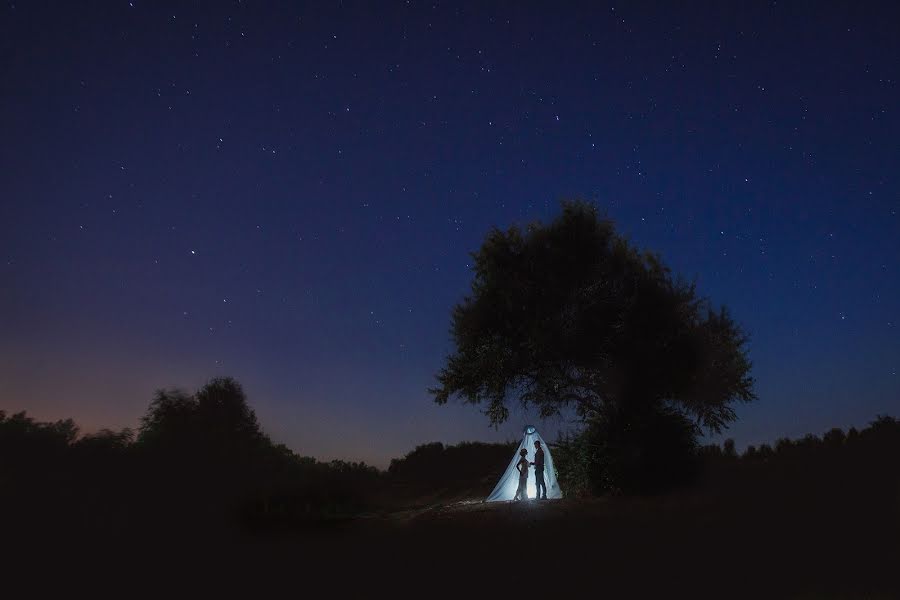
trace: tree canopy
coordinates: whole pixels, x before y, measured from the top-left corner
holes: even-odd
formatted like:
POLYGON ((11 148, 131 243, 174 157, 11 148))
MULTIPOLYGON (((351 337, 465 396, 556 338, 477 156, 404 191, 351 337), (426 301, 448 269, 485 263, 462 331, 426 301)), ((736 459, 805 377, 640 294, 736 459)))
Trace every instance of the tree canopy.
POLYGON ((536 407, 544 417, 572 406, 585 420, 612 409, 619 411, 657 410, 662 405, 677 410, 708 430, 718 432, 735 418, 734 404, 755 399, 746 348, 747 337, 725 308, 717 309, 697 293, 694 284, 674 275, 657 254, 639 250, 616 232, 613 222, 600 216, 593 205, 582 202, 564 202, 561 214, 551 223, 491 230, 474 257, 474 276, 470 293, 452 311, 451 337, 455 347, 437 377, 438 385, 430 390, 439 405, 454 397, 483 408, 493 425, 507 420, 512 402, 536 407))
POLYGON ((152 444, 159 440, 179 441, 190 438, 195 443, 218 446, 261 442, 264 437, 254 412, 249 406, 241 385, 231 377, 213 378, 194 395, 190 396, 179 390, 158 390, 141 422, 139 441, 145 444, 152 444))

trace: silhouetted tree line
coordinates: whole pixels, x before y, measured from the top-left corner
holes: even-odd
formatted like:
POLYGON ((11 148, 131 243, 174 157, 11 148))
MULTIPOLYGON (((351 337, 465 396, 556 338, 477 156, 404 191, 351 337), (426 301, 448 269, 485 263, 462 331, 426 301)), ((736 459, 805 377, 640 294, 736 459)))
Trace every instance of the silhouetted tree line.
POLYGON ((338 461, 322 462, 295 454, 285 446, 273 442, 261 429, 239 383, 230 378, 213 379, 192 396, 176 389, 157 392, 136 432, 127 429, 80 436, 72 419, 49 423, 36 422, 23 412, 9 415, 0 410, 0 501, 5 514, 19 515, 18 523, 77 530, 92 528, 133 533, 135 525, 150 531, 164 531, 176 527, 218 527, 237 518, 251 524, 314 521, 357 513, 376 505, 385 474, 367 464, 338 461))
POLYGON ((900 531, 896 517, 900 499, 900 421, 890 416, 879 416, 865 428, 844 430, 833 429, 820 436, 810 434, 797 439, 781 438, 773 444, 750 445, 740 454, 732 441, 726 440, 722 446, 706 446, 701 449, 703 473, 694 490, 705 497, 745 503, 749 511, 763 509, 762 514, 787 510, 805 522, 810 536, 827 531, 835 535, 843 535, 839 528, 856 527, 867 529, 869 546, 895 544, 900 531))
MULTIPOLYGON (((391 464, 385 473, 363 463, 318 460, 297 455, 282 444, 274 443, 262 430, 239 384, 231 378, 214 379, 192 395, 176 390, 158 391, 136 431, 128 429, 81 435, 73 420, 39 423, 22 413, 0 415, 0 508, 6 516, 5 533, 23 532, 36 539, 46 534, 75 536, 90 532, 160 535, 179 529, 218 529, 237 520, 253 527, 285 528, 325 522, 365 512, 437 500, 486 496, 508 463, 516 443, 423 444, 391 464)), ((866 496, 890 502, 900 497, 900 420, 882 415, 861 431, 833 429, 821 435, 749 447, 740 455, 731 439, 720 445, 697 446, 692 424, 678 413, 663 412, 626 425, 605 420, 592 421, 579 435, 563 437, 552 449, 565 494, 655 493, 702 478, 702 485, 777 490, 802 490, 804 498, 823 492, 837 497, 867 489, 866 496)))
POLYGON ((715 444, 702 446, 699 450, 699 455, 708 461, 740 461, 744 463, 778 461, 793 461, 831 455, 840 452, 867 451, 882 452, 887 456, 900 457, 900 420, 886 415, 878 415, 874 421, 860 431, 852 427, 845 433, 841 428, 832 428, 820 437, 813 434, 807 434, 800 439, 779 438, 773 444, 748 445, 742 455, 738 453, 733 439, 726 439, 721 446, 715 444))
POLYGON ((393 460, 386 473, 364 463, 339 461, 323 462, 295 453, 282 444, 274 443, 263 431, 239 383, 231 378, 215 378, 191 395, 181 390, 157 390, 137 430, 106 430, 82 436, 72 419, 48 423, 37 422, 22 412, 10 415, 0 412, 0 510, 20 517, 16 522, 24 531, 34 526, 58 533, 82 534, 87 530, 134 535, 136 526, 143 531, 160 533, 179 528, 218 528, 229 523, 280 529, 332 521, 365 512, 464 495, 483 496, 490 491, 511 457, 515 444, 463 443, 451 447, 438 443, 421 445, 402 458, 393 460))
POLYGON ((867 487, 880 482, 887 486, 884 497, 895 498, 900 480, 900 420, 890 416, 880 415, 865 429, 850 428, 847 432, 835 427, 819 437, 810 433, 798 439, 779 438, 774 444, 749 445, 742 454, 738 452, 733 439, 725 439, 722 444, 697 445, 691 423, 671 414, 660 414, 656 420, 645 420, 641 426, 621 427, 612 422, 607 428, 593 422, 576 435, 565 436, 559 443, 555 455, 561 483, 568 493, 576 495, 618 493, 657 493, 702 480, 703 484, 726 485, 745 485, 765 479, 765 486, 787 486, 798 478, 814 486, 832 483, 839 485, 859 484, 864 480, 867 487))
POLYGON ((487 496, 505 469, 517 446, 516 442, 497 443, 465 442, 455 445, 444 445, 438 441, 418 446, 402 458, 392 460, 387 472, 391 486, 391 492, 396 498, 412 502, 418 500, 450 499, 464 495, 477 498, 487 496))

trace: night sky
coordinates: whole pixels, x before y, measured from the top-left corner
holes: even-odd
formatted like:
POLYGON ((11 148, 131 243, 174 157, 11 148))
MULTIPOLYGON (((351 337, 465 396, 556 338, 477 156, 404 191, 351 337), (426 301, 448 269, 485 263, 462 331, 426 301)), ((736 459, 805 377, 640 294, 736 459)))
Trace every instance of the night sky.
MULTIPOLYGON (((694 2, 585 4, 384 2, 301 3, 237 2, 22 2, 0 6, 0 409, 48 420, 72 417, 86 430, 136 426, 157 387, 196 389, 212 376, 233 375, 242 382, 265 430, 301 454, 385 464, 423 442, 514 439, 530 415, 518 413, 498 431, 472 406, 435 406, 426 392, 449 350, 449 309, 469 290, 470 256, 490 228, 553 218, 563 197, 594 200, 635 244, 658 251, 675 271, 696 280, 701 293, 728 307, 749 332, 759 402, 738 408, 739 420, 728 433, 740 446, 870 422, 879 413, 900 415, 900 16, 897 3, 694 2)), ((553 419, 539 425, 548 439, 569 424, 553 419)))

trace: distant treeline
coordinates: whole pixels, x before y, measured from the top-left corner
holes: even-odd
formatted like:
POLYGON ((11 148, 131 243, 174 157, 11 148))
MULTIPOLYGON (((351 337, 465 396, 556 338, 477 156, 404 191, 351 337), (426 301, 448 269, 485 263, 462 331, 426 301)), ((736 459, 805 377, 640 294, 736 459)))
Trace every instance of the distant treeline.
POLYGON ((219 377, 192 394, 177 390, 157 391, 137 429, 108 430, 82 435, 72 419, 49 423, 36 421, 23 412, 9 414, 0 410, 0 511, 22 517, 14 522, 32 536, 40 530, 77 534, 94 529, 132 535, 136 526, 150 532, 170 531, 173 527, 220 527, 227 523, 279 528, 335 522, 361 513, 383 511, 470 495, 486 495, 507 464, 515 444, 463 443, 453 447, 437 443, 419 446, 403 458, 393 460, 386 472, 361 462, 322 461, 295 453, 284 445, 273 442, 262 430, 238 381, 219 377))
MULTIPOLYGON (((33 535, 40 530, 76 535, 93 529, 133 536, 137 531, 163 532, 178 528, 221 528, 224 522, 279 529, 333 521, 363 513, 487 495, 507 465, 517 443, 465 443, 448 446, 438 443, 421 445, 382 471, 363 463, 337 461, 323 462, 296 454, 284 445, 274 443, 261 429, 240 385, 231 378, 215 379, 192 395, 176 390, 158 391, 137 429, 81 435, 72 419, 42 424, 21 413, 0 413, 0 505, 3 514, 17 516, 6 525, 33 535)), ((823 479, 850 481, 862 476, 896 480, 895 466, 900 455, 900 420, 881 415, 862 431, 833 429, 820 437, 808 435, 798 440, 780 439, 773 445, 750 446, 739 456, 733 441, 697 448, 695 455, 702 472, 712 479, 749 481, 761 473, 792 473, 799 464, 806 473, 819 473, 823 479)), ((565 463, 573 452, 563 444, 554 450, 563 488, 570 495, 579 495, 578 480, 565 480, 565 475, 578 471, 565 463)))
POLYGON ((881 526, 882 532, 872 532, 873 536, 896 536, 896 513, 900 500, 900 420, 889 416, 879 416, 864 429, 832 429, 821 436, 809 435, 794 440, 783 438, 770 445, 748 446, 742 454, 737 453, 733 441, 727 439, 721 446, 713 445, 699 448, 703 471, 692 490, 707 497, 729 502, 747 502, 754 511, 767 505, 796 512, 812 523, 819 523, 811 535, 831 530, 839 519, 834 510, 844 511, 846 516, 859 523, 888 518, 881 526))
POLYGON ((482 498, 488 495, 507 466, 518 442, 497 443, 465 442, 455 445, 445 445, 439 442, 419 445, 402 459, 392 459, 387 474, 391 488, 391 493, 394 498, 408 503, 460 499, 482 498))
POLYGON ((31 419, 23 412, 10 415, 0 410, 0 511, 18 517, 7 525, 21 527, 33 538, 41 530, 78 534, 86 529, 133 535, 136 529, 149 533, 171 531, 173 527, 214 528, 240 520, 250 523, 282 518, 297 522, 326 520, 359 513, 377 503, 385 473, 364 463, 338 461, 324 462, 296 454, 284 445, 274 443, 261 429, 240 385, 231 378, 214 379, 192 395, 176 390, 158 391, 137 430, 104 431, 82 436, 72 419, 45 424, 31 419))
POLYGON ((878 415, 874 421, 860 431, 853 427, 846 432, 839 428, 832 428, 820 437, 810 433, 799 439, 779 438, 772 444, 748 445, 743 454, 737 453, 734 439, 726 439, 721 446, 715 444, 703 446, 698 450, 701 456, 712 459, 740 459, 744 461, 766 461, 774 458, 783 459, 796 459, 816 455, 822 455, 847 448, 891 451, 900 444, 900 420, 886 415, 878 415))

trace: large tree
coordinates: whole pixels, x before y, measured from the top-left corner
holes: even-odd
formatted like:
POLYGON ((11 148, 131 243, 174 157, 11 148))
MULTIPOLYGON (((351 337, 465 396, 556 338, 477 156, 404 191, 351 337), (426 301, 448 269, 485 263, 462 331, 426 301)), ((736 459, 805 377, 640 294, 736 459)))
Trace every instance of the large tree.
POLYGON ((755 399, 746 350, 746 336, 724 308, 718 310, 697 293, 693 284, 673 275, 657 254, 640 251, 615 231, 612 221, 599 216, 594 206, 583 202, 567 202, 553 223, 492 230, 474 256, 474 277, 470 293, 453 309, 451 333, 455 348, 437 377, 438 386, 430 390, 439 405, 454 397, 483 408, 493 425, 507 420, 512 402, 535 407, 546 417, 571 407, 586 421, 614 414, 624 428, 634 421, 622 415, 659 414, 659 410, 675 413, 710 431, 718 432, 735 418, 734 403, 755 399))

